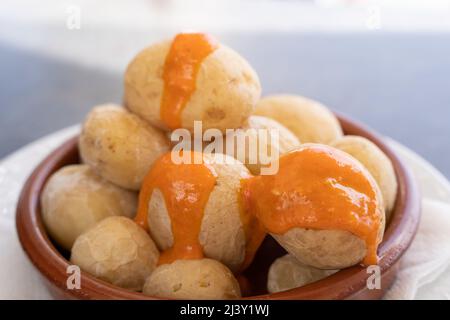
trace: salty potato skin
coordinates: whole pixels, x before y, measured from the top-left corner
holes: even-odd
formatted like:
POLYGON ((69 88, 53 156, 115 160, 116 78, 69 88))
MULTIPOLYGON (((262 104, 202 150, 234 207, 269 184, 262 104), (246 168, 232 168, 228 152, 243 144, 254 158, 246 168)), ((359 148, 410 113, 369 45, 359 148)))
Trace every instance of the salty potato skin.
POLYGON ((123 288, 137 291, 141 291, 145 280, 155 268, 159 256, 159 252, 155 244, 145 231, 141 228, 131 219, 124 217, 110 217, 103 220, 83 234, 77 238, 72 249, 71 258, 71 263, 77 265, 84 271, 98 278, 123 288))
MULTIPOLYGON (((246 60, 233 50, 223 45, 219 44, 218 48, 209 55, 201 62, 196 81, 196 89, 186 104, 181 114, 181 127, 193 131, 194 121, 202 121, 203 129, 216 128, 224 132, 228 128, 239 128, 252 112, 260 96, 261 88, 258 76, 246 60)), ((125 105, 132 111, 155 126, 167 131, 170 130, 160 118, 160 108, 164 85, 163 75, 166 56, 170 49, 172 41, 169 40, 154 44, 140 52, 130 63, 125 74, 125 105)))
POLYGON ((345 268, 359 263, 366 256, 366 246, 363 240, 347 231, 341 230, 316 230, 300 228, 294 228, 281 235, 272 234, 279 244, 284 247, 287 251, 301 263, 320 269, 324 269, 328 270, 345 268))
POLYGON ((349 154, 361 162, 372 175, 380 188, 386 213, 386 218, 389 222, 390 215, 394 206, 397 194, 397 181, 394 169, 392 163, 379 147, 369 140, 363 137, 347 135, 338 139, 331 144, 333 146, 349 154))
POLYGON ((306 285, 322 279, 336 272, 338 270, 323 270, 302 264, 292 256, 287 254, 275 260, 269 268, 267 284, 268 293, 274 293, 288 290, 306 285))
MULTIPOLYGON (((329 270, 346 268, 360 263, 366 255, 367 249, 365 241, 356 235, 348 231, 338 229, 334 230, 308 229, 299 227, 295 227, 282 234, 277 234, 271 233, 275 240, 290 254, 300 262, 306 265, 321 269, 329 270)), ((372 185, 377 198, 377 209, 380 213, 380 217, 377 233, 377 244, 381 243, 384 235, 386 217, 382 199, 381 190, 368 170, 362 164, 352 157, 348 155, 364 174, 366 178, 373 181, 372 185)))
MULTIPOLYGON (((329 270, 346 268, 360 263, 366 255, 367 250, 365 242, 357 236, 345 230, 320 230, 300 228, 293 228, 281 235, 271 234, 274 238, 284 249, 301 263, 315 268, 329 270)), ((379 207, 382 212, 380 224, 377 236, 377 243, 381 242, 384 234, 386 219, 384 210, 380 201, 379 207)), ((381 193, 378 189, 376 193, 381 193)))
MULTIPOLYGON (((253 175, 259 175, 261 172, 261 167, 266 165, 261 163, 261 159, 267 158, 271 155, 270 151, 272 147, 277 155, 281 155, 300 145, 299 139, 287 128, 275 120, 261 116, 252 115, 247 120, 241 130, 237 130, 233 135, 227 135, 224 144, 226 147, 228 139, 234 139, 235 146, 234 150, 226 150, 228 155, 238 157, 237 147, 238 135, 245 135, 246 137, 245 159, 240 159, 253 175), (249 151, 251 145, 259 145, 258 130, 266 130, 270 135, 272 131, 278 131, 278 139, 273 146, 269 137, 265 154, 262 150, 258 149, 258 159, 257 163, 251 163, 249 151), (252 133, 251 129, 256 129, 252 133)), ((269 157, 273 160, 275 158, 269 157)))
POLYGON ((136 212, 137 200, 137 194, 119 187, 96 175, 89 166, 80 164, 81 165, 70 165, 62 168, 53 174, 47 182, 42 192, 41 199, 42 217, 47 230, 52 238, 64 249, 70 250, 76 238, 99 221, 107 217, 122 215, 132 218, 136 212))
POLYGON ((218 261, 210 259, 200 259, 196 260, 177 260, 170 264, 159 265, 146 280, 143 290, 143 294, 164 298, 187 299, 205 299, 209 300, 226 299, 236 299, 241 297, 240 289, 238 282, 229 269, 218 261))
MULTIPOLYGON (((242 177, 246 177, 250 175, 247 169, 242 163, 231 157, 221 154, 205 154, 204 157, 208 159, 217 175, 216 185, 214 187, 205 206, 199 237, 199 241, 205 256, 220 261, 233 271, 237 271, 241 265, 245 257, 245 234, 240 218, 239 195, 240 181, 242 177)), ((170 219, 162 193, 159 189, 155 189, 149 201, 148 220, 149 231, 161 251, 169 249, 173 244, 173 238, 170 219)))
POLYGON ((88 115, 84 122, 79 141, 79 148, 82 160, 89 165, 100 175, 113 183, 126 189, 139 190, 142 181, 153 162, 160 156, 169 150, 169 141, 163 133, 120 106, 108 104, 95 107, 88 115))
POLYGON ((291 95, 274 95, 263 97, 257 104, 254 114, 271 118, 277 121, 293 132, 302 143, 319 143, 326 144, 330 143, 343 135, 341 127, 338 120, 330 110, 319 102, 301 96, 291 95))

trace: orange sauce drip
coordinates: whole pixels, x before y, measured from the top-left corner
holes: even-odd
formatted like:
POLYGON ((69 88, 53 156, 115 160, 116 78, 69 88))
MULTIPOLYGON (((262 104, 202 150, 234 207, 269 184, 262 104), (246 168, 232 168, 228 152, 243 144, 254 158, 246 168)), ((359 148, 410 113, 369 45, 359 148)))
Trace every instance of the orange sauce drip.
POLYGON ((163 122, 171 129, 181 128, 181 113, 196 88, 196 78, 202 61, 217 48, 217 43, 208 36, 201 33, 181 33, 176 36, 173 41, 165 61, 163 74, 164 86, 160 109, 160 115, 163 122))
POLYGON ((382 214, 378 206, 379 197, 374 180, 362 170, 343 152, 326 146, 316 145, 309 145, 282 156, 279 160, 279 170, 277 174, 273 175, 256 176, 244 181, 245 197, 250 209, 269 232, 276 234, 282 234, 295 227, 310 229, 345 230, 363 239, 366 244, 367 252, 362 264, 368 265, 377 263, 378 231, 380 226, 382 214))
POLYGON ((245 187, 245 182, 247 179, 251 179, 250 175, 249 177, 242 178, 241 183, 241 187, 239 196, 240 218, 243 228, 245 236, 246 241, 246 245, 245 254, 244 260, 240 268, 240 272, 241 271, 245 270, 251 263, 257 251, 260 246, 266 235, 266 231, 264 227, 258 219, 254 216, 250 210, 249 204, 247 200, 248 198, 248 191, 245 187))
MULTIPOLYGON (((197 164, 175 164, 171 159, 171 153, 169 152, 156 161, 143 181, 139 197, 138 211, 134 221, 148 232, 148 205, 154 190, 159 189, 163 195, 166 206, 171 223, 173 238, 173 246, 161 254, 158 264, 170 263, 179 259, 200 259, 204 257, 203 250, 198 240, 205 207, 216 182, 216 176, 214 171, 207 163, 197 164)), ((265 237, 266 231, 260 222, 251 214, 245 201, 244 193, 240 189, 238 195, 240 211, 240 217, 246 239, 246 248, 245 257, 240 269, 242 271, 251 263, 257 250, 265 237)), ((251 178, 248 176, 243 179, 251 178)))
POLYGON ((204 257, 202 248, 199 242, 199 236, 205 207, 210 194, 214 187, 216 182, 216 175, 213 169, 203 162, 200 164, 177 164, 172 161, 170 152, 163 156, 154 164, 144 180, 139 196, 138 212, 135 219, 136 222, 145 229, 148 230, 148 207, 152 194, 155 189, 159 189, 163 195, 168 213, 171 223, 173 238, 173 246, 161 253, 158 264, 163 264, 170 263, 179 259, 200 259, 204 257))

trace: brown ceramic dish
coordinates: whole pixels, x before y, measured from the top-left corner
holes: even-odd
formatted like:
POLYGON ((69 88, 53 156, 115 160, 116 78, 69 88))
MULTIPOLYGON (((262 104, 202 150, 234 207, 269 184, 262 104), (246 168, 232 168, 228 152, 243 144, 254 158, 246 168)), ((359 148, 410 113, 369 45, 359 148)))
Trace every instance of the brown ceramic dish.
MULTIPOLYGON (((338 116, 346 134, 360 135, 369 139, 379 146, 393 162, 399 184, 395 209, 386 230, 384 239, 379 249, 380 265, 382 275, 381 289, 369 290, 366 286, 367 273, 365 268, 356 266, 342 270, 335 274, 315 283, 287 291, 269 295, 265 289, 268 269, 274 259, 286 253, 272 238, 267 237, 252 264, 245 273, 251 287, 251 295, 247 299, 380 299, 392 283, 398 270, 399 260, 410 244, 416 232, 420 215, 420 197, 417 185, 410 171, 380 137, 363 126, 344 117, 338 116)), ((43 186, 51 174, 63 166, 79 162, 76 136, 53 151, 34 171, 24 186, 18 203, 16 221, 20 241, 30 260, 39 271, 48 288, 56 298, 87 299, 159 299, 116 287, 95 278, 86 273, 82 273, 80 290, 68 290, 66 286, 67 277, 68 253, 57 249, 48 236, 42 223, 39 199, 43 186)))

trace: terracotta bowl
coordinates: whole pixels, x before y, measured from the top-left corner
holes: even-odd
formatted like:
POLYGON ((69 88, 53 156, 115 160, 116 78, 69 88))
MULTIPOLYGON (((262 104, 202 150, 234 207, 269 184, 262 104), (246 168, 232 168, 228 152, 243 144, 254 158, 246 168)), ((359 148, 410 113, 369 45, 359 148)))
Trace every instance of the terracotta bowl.
MULTIPOLYGON (((380 299, 392 283, 398 270, 399 260, 410 244, 416 232, 420 215, 420 196, 417 185, 412 174, 402 161, 383 141, 379 136, 363 126, 342 116, 338 116, 346 134, 360 135, 369 139, 379 146, 393 162, 399 184, 395 208, 385 233, 384 239, 379 249, 381 276, 381 289, 368 289, 365 282, 370 275, 362 266, 354 266, 340 271, 333 275, 312 284, 275 294, 268 294, 266 290, 267 271, 271 263, 286 252, 272 238, 268 236, 259 250, 254 261, 244 274, 248 287, 246 299, 380 299)), ((76 136, 53 151, 34 171, 24 186, 18 203, 16 221, 19 238, 23 248, 31 261, 41 274, 45 283, 55 298, 88 299, 159 299, 117 287, 95 278, 86 273, 81 274, 81 289, 68 290, 66 284, 69 253, 58 249, 47 234, 42 221, 40 209, 40 195, 46 181, 53 172, 66 165, 79 162, 76 136)))

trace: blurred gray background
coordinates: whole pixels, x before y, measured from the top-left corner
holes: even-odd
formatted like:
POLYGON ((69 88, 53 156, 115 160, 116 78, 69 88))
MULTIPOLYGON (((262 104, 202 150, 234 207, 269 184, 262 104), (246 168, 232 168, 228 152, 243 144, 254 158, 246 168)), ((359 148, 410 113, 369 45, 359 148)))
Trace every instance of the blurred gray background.
POLYGON ((156 40, 167 37, 178 31, 193 28, 211 33, 246 57, 260 75, 264 94, 279 93, 296 93, 319 100, 333 109, 364 122, 381 133, 399 141, 429 160, 449 178, 450 174, 450 8, 448 1, 430 1, 428 5, 406 10, 405 3, 392 7, 385 1, 268 1, 218 1, 213 5, 200 1, 134 1, 120 2, 58 1, 44 0, 37 5, 31 1, 1 2, 0 7, 0 59, 2 68, 0 74, 0 158, 42 136, 80 121, 94 105, 107 102, 120 102, 122 98, 122 76, 127 63, 139 49, 156 40), (80 25, 76 26, 78 12, 80 25))

